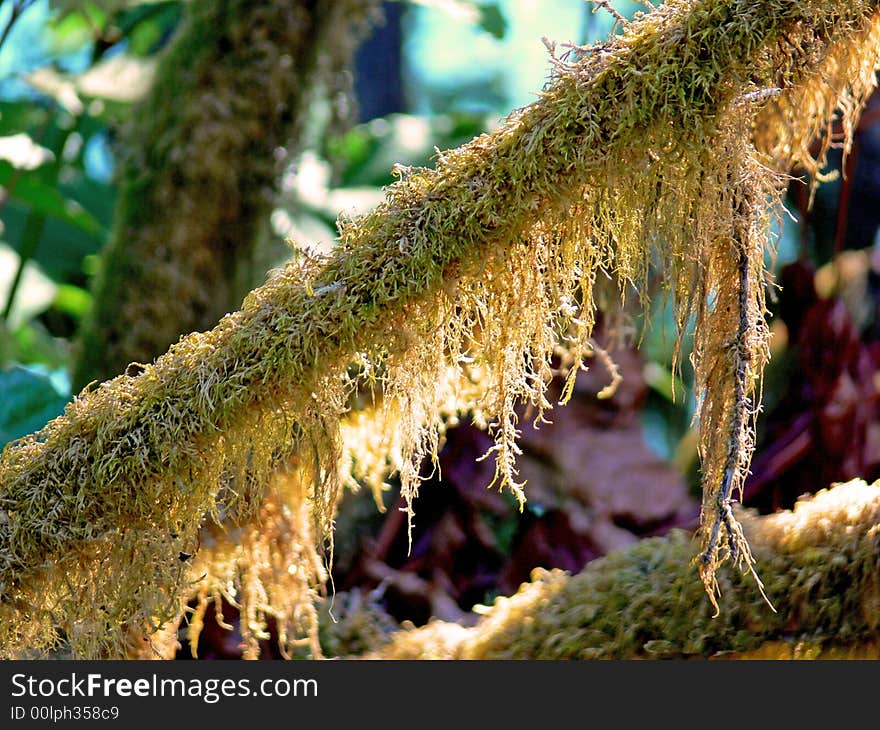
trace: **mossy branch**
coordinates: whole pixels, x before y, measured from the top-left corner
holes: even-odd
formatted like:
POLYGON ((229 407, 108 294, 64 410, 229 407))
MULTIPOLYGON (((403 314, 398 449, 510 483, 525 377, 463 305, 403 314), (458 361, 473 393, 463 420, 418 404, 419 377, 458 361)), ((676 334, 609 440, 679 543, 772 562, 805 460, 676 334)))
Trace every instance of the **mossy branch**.
POLYGON ((717 614, 703 598, 692 571, 693 542, 687 534, 678 530, 663 538, 647 539, 630 548, 592 562, 577 576, 539 570, 513 597, 497 599, 472 628, 436 621, 418 630, 401 630, 391 635, 388 644, 365 656, 376 659, 507 659, 767 658, 880 657, 880 545, 876 539, 880 516, 880 485, 854 480, 799 501, 793 510, 770 516, 742 515, 743 526, 769 597, 779 611, 771 613, 747 577, 736 571, 719 579, 724 599, 717 614))
MULTIPOLYGON (((561 339, 574 365, 590 350, 594 283, 599 276, 639 288, 652 261, 668 276, 681 325, 697 316, 696 381, 699 385, 706 495, 717 495, 730 451, 731 435, 731 350, 749 358, 748 388, 758 385, 765 343, 760 327, 766 209, 758 201, 778 194, 778 175, 806 144, 799 136, 825 122, 840 104, 855 115, 873 83, 878 51, 876 3, 863 1, 672 0, 628 26, 624 34, 571 59, 555 59, 553 77, 537 102, 513 114, 497 131, 438 157, 436 169, 404 171, 381 205, 365 217, 342 222, 340 242, 330 259, 294 261, 278 271, 211 331, 188 335, 141 372, 117 377, 81 395, 42 431, 7 447, 0 458, 0 648, 7 653, 24 644, 44 647, 61 625, 79 655, 119 651, 119 630, 127 625, 152 630, 178 614, 180 592, 198 578, 180 556, 194 554, 203 519, 245 519, 257 513, 272 474, 295 451, 312 478, 305 497, 325 532, 330 532, 338 487, 349 470, 341 427, 352 393, 375 377, 383 379, 381 460, 398 472, 409 500, 418 492, 420 462, 435 452, 446 415, 466 412, 495 432, 499 484, 520 491, 515 466, 518 400, 547 410, 545 390, 561 339), (740 250, 730 242, 747 229, 750 274, 757 282, 749 293, 749 340, 740 342, 740 250), (753 146, 751 121, 761 109, 755 90, 780 88, 774 132, 753 146), (803 123, 792 124, 791 98, 802 100, 803 123)), ((720 500, 706 499, 704 520, 710 525, 720 500)))
MULTIPOLYGON (((122 130, 120 193, 115 225, 94 289, 95 306, 80 332, 73 378, 76 387, 123 372, 135 373, 185 333, 211 328, 223 314, 237 307, 244 293, 262 281, 267 266, 283 257, 286 247, 273 244, 267 226, 282 145, 290 159, 304 144, 309 111, 319 96, 327 100, 334 118, 350 106, 351 60, 355 46, 378 12, 377 0, 336 0, 321 3, 266 0, 206 0, 187 5, 184 22, 159 64, 152 89, 122 130)), ((266 626, 253 615, 271 610, 280 628, 308 634, 301 616, 310 612, 311 592, 326 576, 318 560, 306 502, 289 504, 282 511, 298 520, 275 519, 269 506, 291 501, 283 473, 273 476, 263 506, 248 529, 233 531, 237 544, 232 547, 219 524, 203 531, 195 569, 203 579, 179 596, 184 605, 195 597, 202 601, 188 624, 196 627, 205 602, 221 594, 247 615, 241 629, 251 655, 266 626), (301 571, 271 571, 271 586, 264 568, 284 559, 301 564, 301 571), (266 559, 269 544, 282 558, 266 559), (267 578, 266 585, 252 578, 259 573, 267 578)), ((152 657, 161 643, 151 631, 131 627, 127 655, 152 657)))

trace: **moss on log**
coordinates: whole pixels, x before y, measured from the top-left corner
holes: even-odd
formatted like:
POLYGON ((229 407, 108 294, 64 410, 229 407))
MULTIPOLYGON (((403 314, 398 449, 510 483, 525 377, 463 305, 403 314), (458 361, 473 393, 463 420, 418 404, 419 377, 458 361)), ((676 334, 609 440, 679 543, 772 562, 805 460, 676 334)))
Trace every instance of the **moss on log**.
POLYGON ((551 659, 752 658, 777 659, 873 658, 880 655, 880 484, 853 480, 799 501, 793 510, 763 517, 743 515, 743 525, 775 613, 738 570, 719 571, 722 602, 717 618, 693 577, 693 540, 680 530, 666 537, 646 539, 631 548, 593 561, 579 575, 540 570, 512 597, 498 599, 471 629, 436 621, 421 629, 397 632, 387 645, 365 656, 384 659, 551 659))

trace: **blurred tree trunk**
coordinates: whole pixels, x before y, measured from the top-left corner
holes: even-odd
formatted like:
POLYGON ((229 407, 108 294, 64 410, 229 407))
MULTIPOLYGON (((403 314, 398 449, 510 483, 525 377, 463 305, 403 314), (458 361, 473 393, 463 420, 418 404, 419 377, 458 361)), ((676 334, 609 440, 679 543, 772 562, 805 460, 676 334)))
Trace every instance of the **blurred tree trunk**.
POLYGON ((298 150, 313 91, 320 84, 334 90, 334 97, 347 93, 353 52, 378 3, 374 0, 205 0, 187 4, 188 16, 173 45, 161 60, 153 86, 124 132, 119 201, 113 232, 102 258, 102 268, 94 284, 94 309, 82 328, 73 379, 75 391, 94 379, 100 381, 123 372, 130 362, 150 362, 185 333, 209 329, 226 313, 237 309, 245 293, 262 281, 268 262, 256 260, 258 240, 265 231, 280 163, 298 150))

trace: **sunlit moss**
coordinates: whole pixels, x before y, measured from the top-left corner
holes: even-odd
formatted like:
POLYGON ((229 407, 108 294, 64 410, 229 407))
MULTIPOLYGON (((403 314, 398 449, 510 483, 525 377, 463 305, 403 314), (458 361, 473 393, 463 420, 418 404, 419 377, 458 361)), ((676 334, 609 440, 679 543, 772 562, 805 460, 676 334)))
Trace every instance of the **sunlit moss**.
MULTIPOLYGON (((182 594, 198 590, 199 573, 180 557, 196 553, 203 520, 247 524, 258 515, 273 474, 295 452, 306 477, 316 535, 330 536, 337 496, 352 460, 381 479, 381 467, 397 469, 411 510, 423 459, 435 456, 447 413, 469 414, 495 436, 496 484, 526 498, 516 472, 517 404, 526 400, 538 415, 553 406, 544 393, 556 355, 574 366, 589 352, 597 280, 640 292, 650 265, 666 273, 680 324, 697 317, 694 364, 700 404, 705 500, 701 548, 680 537, 650 559, 653 542, 641 547, 660 588, 698 617, 712 612, 694 572, 676 572, 699 549, 703 580, 714 596, 738 580, 715 572, 733 548, 747 570, 754 566, 738 522, 725 511, 747 467, 752 441, 751 420, 767 350, 763 303, 769 206, 781 190, 779 173, 798 156, 752 144, 753 120, 779 87, 780 99, 842 97, 853 115, 874 82, 864 74, 849 87, 834 75, 852 67, 826 62, 834 53, 874 68, 878 48, 871 33, 876 3, 761 0, 671 0, 604 45, 556 60, 552 79, 537 102, 515 113, 496 131, 439 156, 434 169, 403 170, 379 207, 361 218, 342 221, 339 246, 327 260, 304 258, 279 270, 211 331, 188 335, 136 376, 123 375, 81 395, 45 429, 6 448, 0 460, 0 647, 9 654, 22 645, 44 646, 55 638, 51 626, 62 625, 78 656, 119 652, 121 627, 154 627, 177 616, 182 594), (382 387, 375 411, 381 453, 365 457, 345 444, 357 429, 341 428, 352 399, 367 391, 372 378, 382 387)), ((822 123, 834 107, 825 101, 804 107, 803 133, 822 123)), ((750 582, 752 592, 748 620, 758 620, 770 610, 750 582)), ((630 601, 648 623, 663 620, 649 601, 630 601)), ((257 626, 260 621, 258 602, 245 611, 257 626)), ((264 560, 257 544, 244 561, 264 560)), ((768 574, 766 592, 773 600, 775 585, 768 574)))
POLYGON ((315 550, 318 539, 314 531, 309 485, 303 482, 301 471, 293 467, 276 471, 270 479, 269 490, 253 520, 236 528, 203 530, 203 543, 195 558, 193 573, 199 576, 196 593, 196 608, 184 618, 187 636, 195 656, 206 610, 221 610, 223 599, 240 609, 240 631, 244 641, 243 656, 247 659, 259 658, 259 640, 269 638, 270 620, 276 631, 278 647, 285 653, 302 644, 310 656, 321 657, 317 642, 317 615, 314 598, 326 579, 326 569, 315 550))
POLYGON ((422 629, 398 632, 390 643, 369 656, 375 658, 543 659, 726 658, 804 659, 877 657, 880 625, 880 550, 876 539, 880 516, 880 484, 868 485, 857 479, 798 502, 793 511, 765 517, 745 515, 742 522, 776 612, 771 612, 749 581, 739 571, 723 571, 718 578, 723 598, 717 618, 692 575, 693 542, 683 531, 645 541, 591 563, 574 578, 559 571, 536 571, 513 597, 497 599, 473 629, 436 621, 422 629))

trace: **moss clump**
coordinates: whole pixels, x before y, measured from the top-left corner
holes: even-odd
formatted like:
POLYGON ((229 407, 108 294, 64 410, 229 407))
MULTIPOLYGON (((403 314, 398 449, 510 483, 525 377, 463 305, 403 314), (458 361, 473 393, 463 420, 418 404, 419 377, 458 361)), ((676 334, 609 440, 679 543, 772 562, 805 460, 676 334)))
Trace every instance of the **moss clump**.
MULTIPOLYGON (((247 521, 257 514, 273 472, 295 452, 310 478, 308 495, 318 534, 330 534, 336 498, 349 466, 342 426, 353 394, 380 380, 384 397, 376 410, 383 454, 364 463, 398 470, 406 497, 415 498, 423 457, 434 455, 447 412, 469 413, 495 435, 498 484, 525 498, 516 471, 517 402, 529 401, 540 415, 552 406, 545 394, 552 359, 561 354, 574 375, 590 347, 595 282, 603 277, 637 292, 652 262, 667 274, 681 325, 695 315, 699 333, 694 364, 700 393, 705 492, 702 561, 704 582, 713 593, 725 586, 714 578, 717 565, 735 550, 747 569, 754 566, 729 503, 748 463, 755 396, 766 351, 763 305, 766 197, 774 201, 784 155, 775 159, 752 144, 753 121, 767 99, 761 91, 787 81, 780 95, 842 92, 852 115, 873 83, 865 78, 852 89, 830 73, 826 59, 847 43, 852 57, 874 66, 879 46, 870 42, 877 3, 864 1, 672 0, 629 26, 622 36, 570 58, 556 58, 553 77, 537 102, 515 113, 497 131, 438 157, 435 169, 403 170, 381 205, 361 219, 342 221, 340 244, 327 260, 302 259, 279 270, 211 331, 188 335, 133 378, 124 374, 82 395, 41 431, 5 448, 0 462, 0 649, 51 642, 53 624, 68 627, 77 656, 118 650, 121 626, 154 627, 176 616, 181 595, 198 577, 178 555, 194 553, 203 520, 247 521)), ((831 114, 831 106, 816 104, 804 114, 831 114)))
POLYGON ((391 643, 369 658, 551 659, 716 658, 839 658, 876 656, 880 630, 880 550, 876 539, 880 517, 880 484, 869 485, 856 479, 799 502, 792 511, 766 517, 743 515, 743 526, 776 613, 771 611, 739 571, 722 571, 717 575, 723 598, 717 618, 692 577, 693 542, 680 530, 664 538, 651 539, 593 562, 578 576, 538 570, 514 597, 498 599, 472 629, 435 622, 422 629, 398 632, 391 643))
POLYGON ((395 632, 399 629, 399 625, 379 604, 375 595, 355 590, 348 592, 338 593, 322 603, 319 614, 320 629, 319 638, 323 654, 328 657, 341 657, 364 654, 377 649, 388 643, 395 632))

